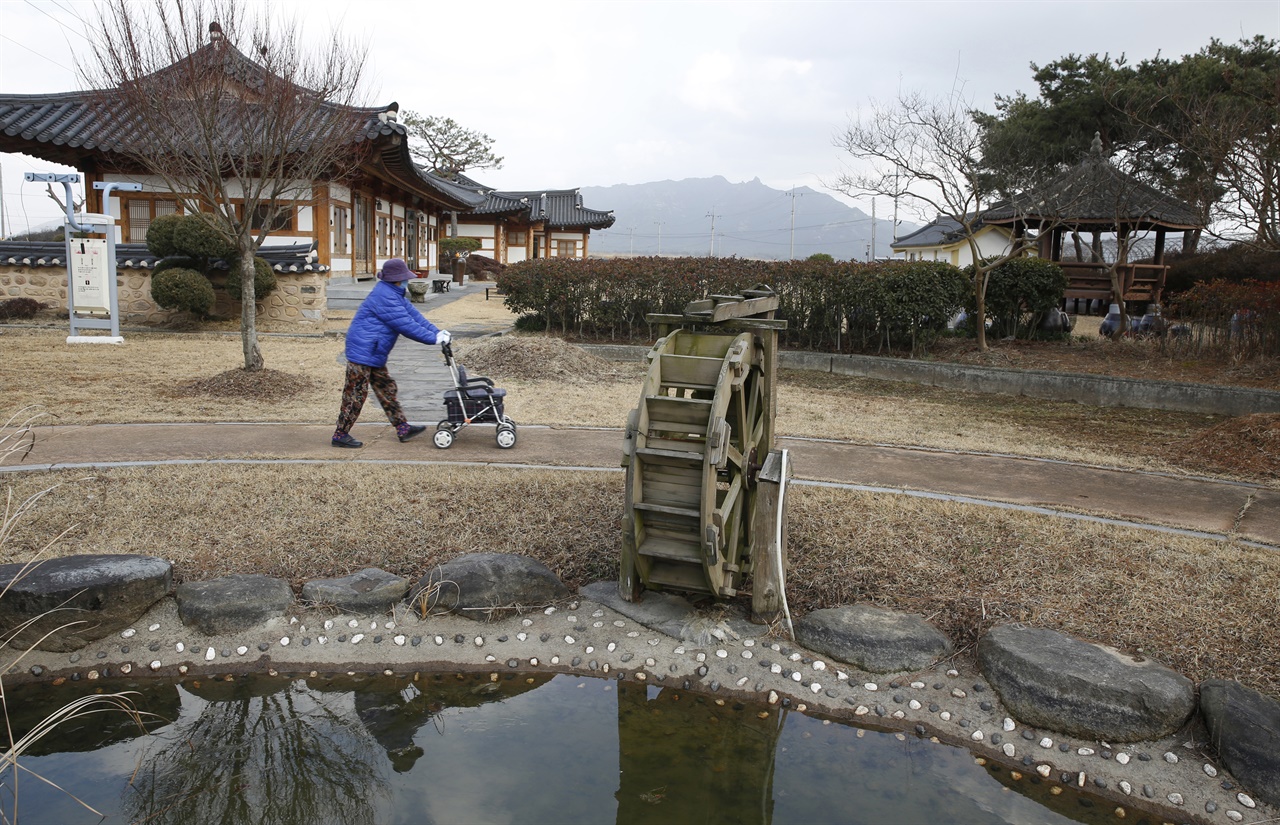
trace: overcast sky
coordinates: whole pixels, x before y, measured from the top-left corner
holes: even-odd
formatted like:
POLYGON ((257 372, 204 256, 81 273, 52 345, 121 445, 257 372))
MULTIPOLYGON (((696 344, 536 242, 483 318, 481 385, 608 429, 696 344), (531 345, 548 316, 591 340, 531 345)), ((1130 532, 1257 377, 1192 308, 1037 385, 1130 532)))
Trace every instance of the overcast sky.
MULTIPOLYGON (((273 0, 272 8, 301 13, 305 31, 319 36, 338 26, 369 46, 368 101, 449 117, 493 137, 504 168, 475 176, 500 189, 564 188, 721 175, 734 182, 758 178, 777 189, 804 184, 820 190, 843 169, 831 137, 868 99, 890 99, 903 89, 942 95, 959 85, 975 107, 992 111, 995 94, 1034 93, 1030 63, 1044 64, 1071 53, 1125 53, 1133 63, 1158 53, 1174 57, 1197 51, 1213 37, 1230 41, 1259 34, 1280 39, 1280 0, 997 2, 813 2, 650 0, 646 2, 412 2, 408 0, 273 0)), ((84 26, 96 17, 90 0, 0 0, 0 91, 11 94, 77 90, 76 60, 85 56, 84 26)), ((22 183, 22 171, 53 169, 48 163, 0 154, 8 224, 19 229, 57 215, 40 186, 22 183)))

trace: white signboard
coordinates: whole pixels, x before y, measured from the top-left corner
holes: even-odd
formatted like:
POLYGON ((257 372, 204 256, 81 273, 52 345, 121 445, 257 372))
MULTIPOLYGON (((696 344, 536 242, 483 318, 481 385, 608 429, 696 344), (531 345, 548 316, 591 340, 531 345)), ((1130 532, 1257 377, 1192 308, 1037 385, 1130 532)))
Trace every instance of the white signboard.
POLYGON ((110 312, 108 243, 106 239, 86 238, 71 240, 69 284, 75 312, 110 312))

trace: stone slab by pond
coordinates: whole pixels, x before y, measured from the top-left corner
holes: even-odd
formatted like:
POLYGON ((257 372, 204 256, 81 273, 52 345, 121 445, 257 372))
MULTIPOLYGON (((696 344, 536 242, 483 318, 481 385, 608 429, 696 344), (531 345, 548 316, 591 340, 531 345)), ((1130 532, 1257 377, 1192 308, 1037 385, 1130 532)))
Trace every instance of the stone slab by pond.
POLYGON ((794 622, 797 641, 810 649, 873 673, 891 673, 923 669, 952 653, 951 641, 936 628, 919 616, 866 605, 854 605, 812 611, 794 622))
POLYGON ((461 556, 437 568, 421 578, 409 599, 421 616, 434 612, 453 612, 476 621, 486 621, 507 609, 532 608, 567 598, 571 593, 546 565, 530 557, 492 553, 481 553, 461 556))
POLYGON ((747 619, 719 612, 714 618, 705 617, 685 598, 676 594, 646 589, 637 601, 628 602, 619 595, 617 581, 600 581, 583 586, 579 591, 582 596, 603 605, 651 629, 682 640, 704 646, 733 639, 757 637, 769 632, 768 626, 752 624, 747 619))
POLYGON ((1077 736, 1116 742, 1129 742, 1164 737, 1180 729, 1195 708, 1194 685, 1189 679, 1153 661, 1134 659, 1104 646, 1086 643, 1045 628, 1006 625, 994 628, 978 642, 978 661, 983 673, 1014 716, 1026 723, 1077 736))
POLYGON ((77 650, 128 626, 171 591, 173 566, 168 561, 150 556, 94 554, 53 558, 28 567, 24 574, 22 564, 0 565, 0 591, 8 588, 0 602, 0 632, 6 632, 29 620, 35 621, 11 640, 11 647, 40 649, 57 652, 77 650))
POLYGON ((283 615, 293 602, 293 594, 287 583, 280 579, 254 574, 237 574, 206 581, 184 583, 177 588, 176 597, 179 615, 183 623, 209 635, 222 635, 247 629, 283 615))
POLYGON ((1223 765, 1268 803, 1280 806, 1280 702, 1229 680, 1208 680, 1200 684, 1200 710, 1209 732, 1212 744, 1218 751, 1223 765))
POLYGON ((372 614, 384 613, 395 604, 403 600, 412 583, 407 579, 376 568, 368 568, 344 577, 307 581, 302 588, 301 595, 303 600, 315 604, 333 606, 345 612, 372 614))

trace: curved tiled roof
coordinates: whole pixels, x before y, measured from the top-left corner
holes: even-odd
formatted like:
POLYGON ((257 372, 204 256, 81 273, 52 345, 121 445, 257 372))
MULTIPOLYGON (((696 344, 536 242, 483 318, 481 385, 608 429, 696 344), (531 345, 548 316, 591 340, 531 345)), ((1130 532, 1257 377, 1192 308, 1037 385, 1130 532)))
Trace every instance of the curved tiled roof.
MULTIPOLYGON (((122 101, 113 100, 111 90, 88 91, 37 95, 0 95, 0 151, 20 152, 81 168, 86 158, 121 154, 125 147, 135 148, 147 139, 135 131, 122 101)), ((296 124, 289 136, 292 151, 303 152, 319 137, 329 138, 337 130, 347 132, 353 144, 368 143, 374 147, 369 160, 375 172, 401 186, 452 208, 471 209, 483 202, 483 197, 434 175, 421 173, 409 154, 407 129, 394 118, 400 106, 396 103, 378 107, 354 107, 323 103, 309 122, 296 124)), ((252 89, 264 84, 266 70, 232 47, 209 43, 184 60, 220 66, 222 71, 252 89)), ((229 115, 222 131, 230 137, 243 127, 243 118, 229 115)), ((178 63, 151 75, 163 81, 165 73, 177 72, 178 63)))
POLYGON ((578 189, 558 190, 499 191, 489 189, 478 182, 462 174, 456 174, 457 183, 485 197, 484 203, 475 208, 472 214, 498 216, 502 215, 519 216, 532 223, 544 223, 551 229, 585 228, 590 229, 604 229, 612 226, 616 219, 611 211, 588 209, 583 204, 581 194, 578 189))
POLYGON ((982 213, 987 223, 1012 223, 1023 219, 1032 222, 1053 221, 1061 223, 1106 225, 1127 224, 1175 229, 1191 229, 1202 225, 1195 211, 1187 204, 1118 170, 1103 154, 1100 136, 1095 135, 1091 150, 1081 163, 1057 177, 1042 189, 1023 196, 1017 202, 996 207, 982 213))
MULTIPOLYGON (((64 242, 24 242, 2 241, 0 245, 0 265, 66 268, 66 246, 64 242)), ((277 273, 313 272, 327 272, 330 268, 319 263, 313 245, 307 242, 297 244, 265 246, 258 250, 257 255, 265 259, 277 273)), ((151 269, 162 259, 150 252, 145 244, 116 244, 117 269, 151 269)), ((224 259, 213 263, 213 269, 229 270, 229 265, 224 259)))

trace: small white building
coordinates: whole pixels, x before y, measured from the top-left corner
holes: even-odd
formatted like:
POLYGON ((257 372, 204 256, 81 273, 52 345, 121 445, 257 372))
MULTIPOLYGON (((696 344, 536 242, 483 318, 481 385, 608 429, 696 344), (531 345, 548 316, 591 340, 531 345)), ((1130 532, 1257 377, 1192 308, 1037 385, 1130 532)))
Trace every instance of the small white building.
MULTIPOLYGON (((907 261, 945 261, 961 269, 973 263, 972 250, 963 225, 951 217, 940 216, 932 222, 910 234, 896 240, 891 246, 895 253, 901 253, 907 261)), ((1003 226, 992 226, 978 222, 975 237, 981 258, 996 257, 1007 253, 1012 245, 1012 232, 1003 226)))

